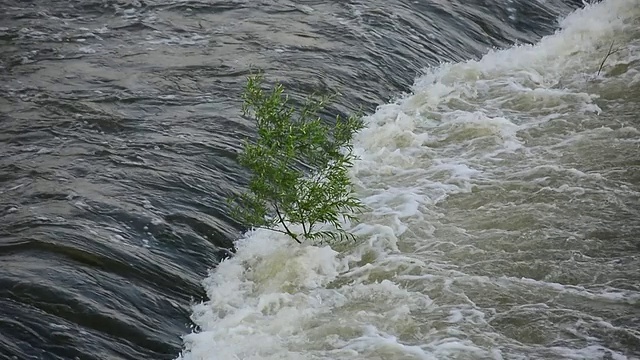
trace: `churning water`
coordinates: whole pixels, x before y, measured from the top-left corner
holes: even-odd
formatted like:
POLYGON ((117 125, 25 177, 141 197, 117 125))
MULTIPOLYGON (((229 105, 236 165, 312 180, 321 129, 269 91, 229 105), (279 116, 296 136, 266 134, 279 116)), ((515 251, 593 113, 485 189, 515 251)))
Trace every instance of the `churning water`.
POLYGON ((640 0, 607 0, 575 10, 580 1, 216 1, 133 0, 29 1, 5 0, 0 21, 0 357, 16 359, 344 360, 485 359, 639 359, 640 355, 640 0), (242 234, 229 216, 223 198, 244 184, 247 175, 234 161, 240 138, 252 133, 251 123, 239 117, 240 91, 251 66, 264 68, 268 79, 283 81, 296 100, 319 88, 343 93, 329 115, 365 106, 367 126, 353 142, 360 159, 351 171, 358 195, 368 207, 357 223, 346 224, 359 240, 340 244, 296 244, 276 233, 261 230, 242 234), (218 263, 234 240, 235 254, 218 263))
POLYGON ((561 30, 535 44, 491 52, 480 59, 432 67, 416 80, 410 95, 378 108, 354 143, 361 158, 352 173, 360 196, 369 209, 351 228, 361 241, 340 246, 292 246, 289 239, 262 231, 251 232, 238 242, 238 255, 220 264, 204 282, 210 299, 194 308, 193 320, 202 330, 186 337, 185 359, 622 359, 640 356, 640 104, 640 6, 636 0, 613 0, 573 13, 561 22, 561 30), (598 68, 613 40, 615 52, 597 76, 598 68))

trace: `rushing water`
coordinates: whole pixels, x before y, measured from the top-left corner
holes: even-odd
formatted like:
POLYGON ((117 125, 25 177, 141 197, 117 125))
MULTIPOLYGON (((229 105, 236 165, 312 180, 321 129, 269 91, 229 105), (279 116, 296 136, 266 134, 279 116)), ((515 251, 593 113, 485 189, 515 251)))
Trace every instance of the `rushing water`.
POLYGON ((4 1, 0 22, 0 357, 23 359, 144 359, 633 359, 640 356, 640 0, 609 0, 574 11, 581 2, 539 1, 353 1, 349 2, 141 1, 4 1), (360 157, 352 172, 359 196, 369 207, 357 223, 347 224, 360 240, 354 243, 293 246, 291 241, 268 231, 246 232, 229 217, 223 197, 243 186, 247 174, 234 162, 240 138, 252 134, 252 123, 239 116, 239 93, 252 66, 264 69, 270 81, 283 81, 297 99, 321 88, 342 93, 331 113, 365 107, 367 126, 353 143, 360 157), (614 52, 598 69, 613 41, 614 52))

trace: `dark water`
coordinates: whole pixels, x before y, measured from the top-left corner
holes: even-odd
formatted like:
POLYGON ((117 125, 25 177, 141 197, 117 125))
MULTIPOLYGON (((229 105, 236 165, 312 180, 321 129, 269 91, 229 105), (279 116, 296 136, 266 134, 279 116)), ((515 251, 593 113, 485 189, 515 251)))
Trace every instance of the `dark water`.
POLYGON ((181 351, 183 335, 190 332, 191 303, 203 300, 202 279, 229 251, 243 229, 229 217, 223 197, 243 186, 247 175, 235 162, 239 139, 253 133, 252 123, 240 117, 240 92, 251 69, 263 68, 269 81, 282 81, 298 99, 316 90, 341 91, 331 113, 351 111, 361 106, 370 114, 376 106, 407 92, 421 69, 443 62, 479 58, 492 47, 508 47, 516 43, 532 43, 557 29, 557 20, 582 4, 576 1, 374 1, 306 1, 302 2, 250 1, 0 1, 0 8, 0 357, 20 359, 173 359, 181 351))

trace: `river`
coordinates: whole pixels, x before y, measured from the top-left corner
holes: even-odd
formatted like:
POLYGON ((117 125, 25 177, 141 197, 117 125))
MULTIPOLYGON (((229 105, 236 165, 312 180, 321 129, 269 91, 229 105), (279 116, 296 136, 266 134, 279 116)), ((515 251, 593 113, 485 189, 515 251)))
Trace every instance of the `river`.
POLYGON ((17 359, 413 360, 432 359, 640 359, 640 1, 606 0, 588 6, 579 1, 472 0, 307 1, 127 0, 3 0, 0 17, 0 358, 17 359), (299 245, 273 231, 248 231, 230 217, 225 197, 245 187, 249 174, 235 162, 243 138, 254 134, 254 123, 240 115, 241 92, 248 74, 262 68, 269 83, 282 82, 296 102, 317 90, 341 93, 323 116, 330 117, 363 108, 366 127, 353 140, 359 158, 351 172, 358 196, 368 207, 359 220, 346 226, 358 237, 356 242, 299 245))

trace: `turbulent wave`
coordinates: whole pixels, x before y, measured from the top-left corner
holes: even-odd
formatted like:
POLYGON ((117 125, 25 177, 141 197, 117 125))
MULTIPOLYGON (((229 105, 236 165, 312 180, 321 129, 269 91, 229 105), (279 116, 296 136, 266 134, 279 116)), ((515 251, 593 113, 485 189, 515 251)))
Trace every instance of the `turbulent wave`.
POLYGON ((249 232, 236 242, 237 254, 218 265, 204 282, 209 300, 194 306, 192 318, 199 330, 184 337, 185 348, 179 359, 581 359, 630 359, 640 356, 638 251, 636 237, 640 229, 640 179, 638 169, 640 74, 640 4, 635 0, 609 0, 577 10, 561 21, 560 30, 536 43, 491 51, 480 59, 431 66, 415 82, 409 95, 377 109, 353 144, 360 157, 352 172, 361 198, 369 208, 359 223, 347 224, 360 240, 355 244, 290 246, 290 240, 264 230, 249 232), (599 75, 599 67, 612 42, 617 51, 607 58, 599 75))
POLYGON ((567 16, 583 0, 444 1, 372 0, 333 1, 155 0, 3 0, 0 19, 0 358, 85 359, 174 359, 183 347, 183 358, 331 359, 490 358, 632 358, 638 354, 637 297, 638 170, 637 141, 638 85, 637 1, 606 1, 567 16), (281 80, 297 101, 316 89, 342 92, 328 117, 363 106, 372 116, 355 144, 362 158, 352 173, 360 195, 371 208, 357 224, 351 224, 359 243, 294 247, 285 239, 264 232, 246 233, 237 243, 238 253, 208 274, 232 247, 241 227, 229 217, 224 198, 246 182, 246 174, 235 161, 240 138, 252 133, 251 123, 239 116, 241 87, 252 67, 264 68, 268 81, 281 80), (597 71, 612 41, 614 52, 597 71), (182 340, 191 330, 190 314, 199 328, 182 340), (561 25, 562 31, 539 42, 561 25))

